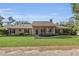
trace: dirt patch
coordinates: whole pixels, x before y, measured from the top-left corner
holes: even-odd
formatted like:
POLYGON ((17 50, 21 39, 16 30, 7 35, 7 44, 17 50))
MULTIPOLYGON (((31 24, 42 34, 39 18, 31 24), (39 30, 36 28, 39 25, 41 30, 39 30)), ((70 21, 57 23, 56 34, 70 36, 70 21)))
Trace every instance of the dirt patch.
POLYGON ((39 47, 6 47, 0 48, 0 55, 5 56, 5 55, 12 56, 66 56, 64 55, 71 56, 75 56, 73 55, 78 56, 79 54, 79 46, 41 46, 39 47))

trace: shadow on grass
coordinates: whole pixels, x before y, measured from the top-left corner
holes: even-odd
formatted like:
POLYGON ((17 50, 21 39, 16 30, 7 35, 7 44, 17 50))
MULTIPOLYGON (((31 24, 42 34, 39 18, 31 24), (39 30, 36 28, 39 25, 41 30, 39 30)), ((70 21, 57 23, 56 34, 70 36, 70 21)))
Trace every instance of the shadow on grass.
POLYGON ((48 37, 44 36, 46 37, 42 36, 35 36, 35 39, 69 39, 74 37, 70 35, 59 35, 57 36, 48 36, 50 37, 46 36, 48 37))
POLYGON ((34 37, 34 39, 72 39, 72 38, 77 36, 73 35, 75 36, 71 35, 64 35, 52 36, 35 36, 31 35, 21 36, 10 36, 4 35, 0 35, 0 37, 6 37, 4 38, 9 37, 34 37))

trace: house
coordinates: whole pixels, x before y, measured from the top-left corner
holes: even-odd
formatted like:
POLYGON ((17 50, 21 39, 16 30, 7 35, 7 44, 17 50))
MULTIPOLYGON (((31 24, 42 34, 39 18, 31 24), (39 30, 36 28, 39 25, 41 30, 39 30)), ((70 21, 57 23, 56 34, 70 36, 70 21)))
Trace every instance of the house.
POLYGON ((70 30, 69 29, 68 27, 60 26, 54 24, 50 18, 50 21, 33 21, 32 24, 28 23, 29 24, 22 24, 8 25, 4 26, 4 29, 7 30, 9 36, 10 35, 37 35, 41 36, 45 35, 49 36, 47 35, 55 35, 59 34, 57 35, 62 34, 68 34, 70 30))
POLYGON ((7 30, 9 36, 10 35, 32 35, 32 25, 30 24, 18 24, 14 25, 8 25, 4 26, 4 29, 7 30))

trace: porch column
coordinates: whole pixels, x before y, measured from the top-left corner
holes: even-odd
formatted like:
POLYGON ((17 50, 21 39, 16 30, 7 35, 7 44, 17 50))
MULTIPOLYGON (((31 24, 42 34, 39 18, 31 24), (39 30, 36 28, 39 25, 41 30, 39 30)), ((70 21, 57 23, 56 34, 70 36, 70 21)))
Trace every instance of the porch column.
POLYGON ((32 28, 32 35, 36 35, 35 32, 36 34, 36 29, 34 28, 32 28))
POLYGON ((49 31, 49 28, 46 28, 46 33, 50 32, 49 31))
POLYGON ((28 33, 32 35, 32 29, 30 27, 29 32, 31 33, 28 33))
POLYGON ((11 29, 8 30, 8 35, 11 35, 11 29))
POLYGON ((54 26, 52 33, 53 32, 54 35, 55 33, 55 28, 54 26))
POLYGON ((39 28, 38 31, 38 36, 41 32, 41 28, 39 28))

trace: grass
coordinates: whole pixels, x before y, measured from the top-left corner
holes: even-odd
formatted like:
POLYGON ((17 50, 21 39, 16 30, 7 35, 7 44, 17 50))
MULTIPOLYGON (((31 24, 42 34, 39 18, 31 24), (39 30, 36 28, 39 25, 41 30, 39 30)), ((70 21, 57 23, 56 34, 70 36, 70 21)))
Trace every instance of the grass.
POLYGON ((33 36, 1 36, 0 39, 0 47, 20 47, 33 46, 72 46, 70 45, 74 46, 73 45, 79 46, 79 36, 59 36, 45 37, 36 38, 33 36))

